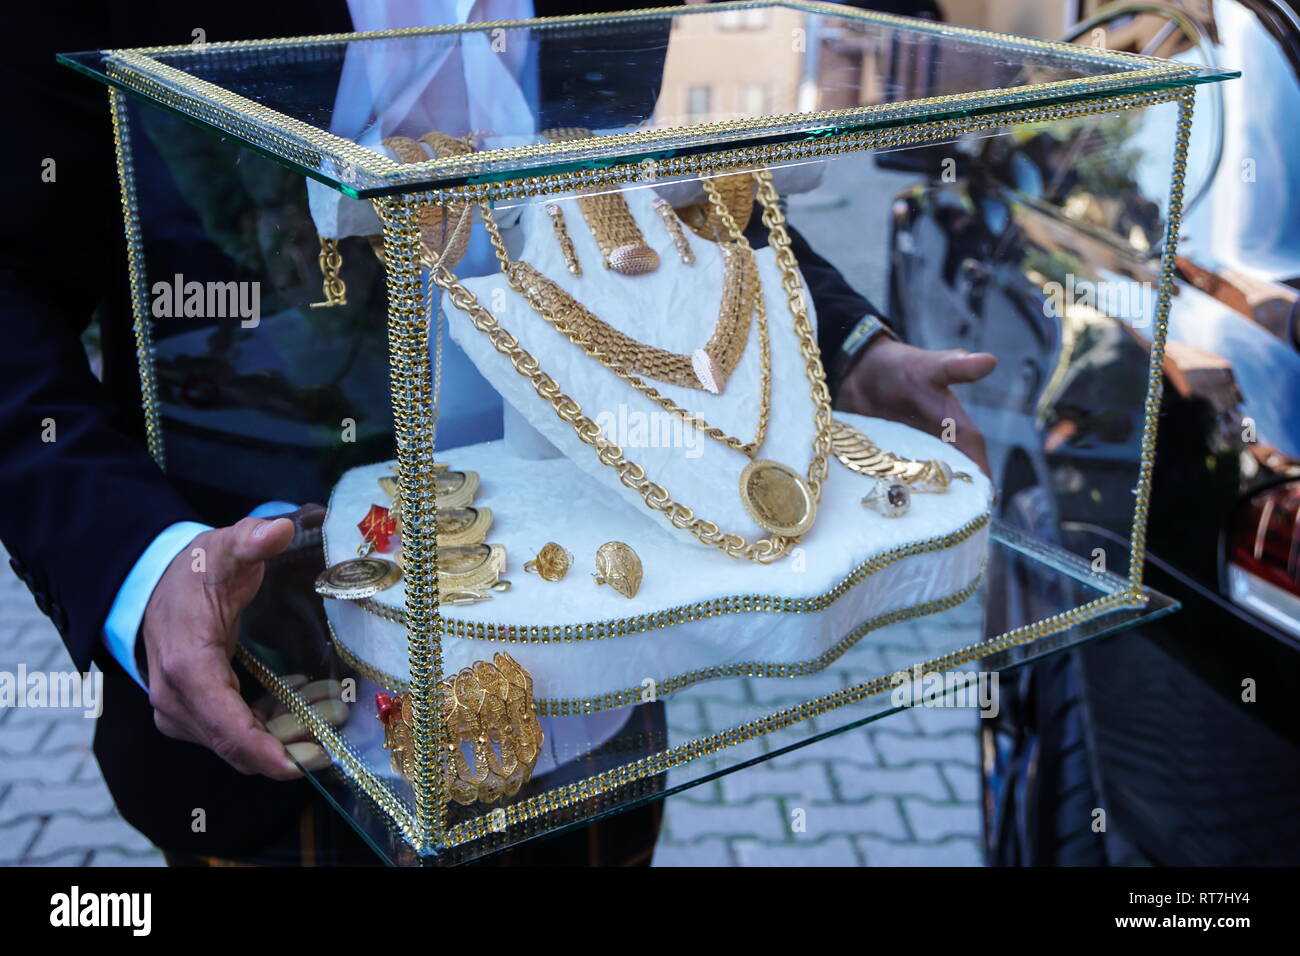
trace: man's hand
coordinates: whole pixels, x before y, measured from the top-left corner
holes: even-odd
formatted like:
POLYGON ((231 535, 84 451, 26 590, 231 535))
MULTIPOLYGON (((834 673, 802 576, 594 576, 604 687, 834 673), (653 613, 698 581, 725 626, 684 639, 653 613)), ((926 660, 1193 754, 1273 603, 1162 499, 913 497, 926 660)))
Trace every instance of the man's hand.
POLYGON ((975 382, 991 373, 997 365, 996 357, 988 353, 970 353, 960 349, 935 351, 918 348, 882 335, 868 346, 841 383, 836 405, 843 410, 899 422, 942 438, 949 428, 954 444, 988 475, 989 467, 983 438, 951 389, 953 385, 975 382))
POLYGON ((242 773, 258 773, 285 781, 301 775, 280 740, 265 728, 239 694, 238 678, 230 664, 238 638, 239 615, 258 592, 264 573, 263 561, 287 549, 295 534, 295 521, 283 517, 272 519, 245 518, 234 525, 201 533, 173 560, 158 583, 147 606, 142 629, 147 661, 149 693, 157 728, 167 736, 204 745, 242 773), (201 562, 194 554, 201 548, 201 562))

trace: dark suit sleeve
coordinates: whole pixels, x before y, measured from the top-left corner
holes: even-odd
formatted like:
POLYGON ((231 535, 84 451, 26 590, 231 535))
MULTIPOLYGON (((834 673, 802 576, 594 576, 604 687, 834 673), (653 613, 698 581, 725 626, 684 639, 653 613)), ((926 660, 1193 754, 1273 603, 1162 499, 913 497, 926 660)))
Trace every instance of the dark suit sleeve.
POLYGON ((85 671, 100 640, 105 617, 127 572, 157 533, 172 523, 196 517, 186 501, 172 488, 144 449, 138 395, 131 401, 130 369, 114 371, 125 379, 114 400, 90 369, 81 337, 97 310, 104 320, 104 348, 120 353, 129 347, 125 255, 106 96, 103 87, 54 62, 53 51, 93 47, 109 30, 93 16, 59 18, 53 14, 20 32, 34 44, 7 52, 0 67, 8 97, 9 133, 0 161, 6 198, 6 216, 0 241, 0 535, 15 569, 60 631, 77 668, 85 671))

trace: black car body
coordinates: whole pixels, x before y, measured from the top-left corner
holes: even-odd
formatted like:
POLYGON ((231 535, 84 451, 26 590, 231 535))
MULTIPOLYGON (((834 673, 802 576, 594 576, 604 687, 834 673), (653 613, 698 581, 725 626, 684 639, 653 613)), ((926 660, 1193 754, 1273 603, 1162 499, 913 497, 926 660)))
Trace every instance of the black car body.
MULTIPOLYGON (((1258 0, 1215 0, 1194 5, 1113 3, 1075 32, 1084 39, 1106 36, 1112 45, 1243 71, 1243 78, 1203 89, 1198 96, 1169 334, 1145 569, 1146 583, 1182 602, 1181 612, 1024 669, 1005 681, 1002 714, 981 724, 985 830, 988 862, 1004 864, 1280 864, 1300 861, 1300 648, 1300 123, 1300 21, 1290 6, 1258 0)), ((1089 174, 1086 160, 1104 150, 1136 150, 1168 127, 1143 122, 1127 129, 1097 124, 1068 139, 995 137, 933 149, 924 164, 932 176, 894 201, 890 290, 892 319, 903 338, 920 345, 994 351, 1000 368, 961 396, 987 439, 1002 519, 1123 572, 1129 555, 1133 468, 1142 437, 1141 397, 1150 355, 1150 332, 1103 300, 1052 308, 1061 280, 1157 287, 1163 226, 1159 203, 1144 196, 1140 154, 1119 178, 1089 174), (945 158, 956 158, 956 178, 936 175, 945 158)), ((994 567, 989 629, 1003 629, 1040 616, 1061 597, 1019 585, 1016 567, 994 567)), ((1151 302, 1119 304, 1149 317, 1151 302)))

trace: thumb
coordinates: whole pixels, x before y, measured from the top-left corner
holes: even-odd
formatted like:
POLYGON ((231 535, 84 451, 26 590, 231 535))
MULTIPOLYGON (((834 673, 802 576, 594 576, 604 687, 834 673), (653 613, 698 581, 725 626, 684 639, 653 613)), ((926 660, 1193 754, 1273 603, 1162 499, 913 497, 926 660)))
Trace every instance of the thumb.
POLYGON ((259 563, 285 550, 293 539, 296 530, 291 519, 285 518, 263 519, 250 517, 243 519, 232 526, 223 530, 223 546, 218 561, 224 571, 235 572, 240 570, 240 566, 259 563))
POLYGON ((966 384, 975 382, 987 376, 997 367, 997 357, 989 353, 970 353, 963 350, 954 350, 939 354, 940 358, 932 371, 931 380, 934 385, 942 388, 957 384, 966 384))

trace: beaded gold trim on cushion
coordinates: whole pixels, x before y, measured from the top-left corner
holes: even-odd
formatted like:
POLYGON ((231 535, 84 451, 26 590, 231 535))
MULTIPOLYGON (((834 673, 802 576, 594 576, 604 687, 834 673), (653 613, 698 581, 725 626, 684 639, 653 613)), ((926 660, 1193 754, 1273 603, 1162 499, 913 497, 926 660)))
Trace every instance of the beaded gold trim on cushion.
MULTIPOLYGON (((859 564, 834 586, 822 594, 800 598, 761 594, 731 595, 624 618, 575 624, 553 624, 521 625, 460 620, 444 617, 442 621, 443 633, 457 638, 527 644, 570 643, 577 641, 615 639, 727 614, 750 613, 816 613, 827 609, 865 579, 905 558, 949 549, 964 542, 989 525, 991 515, 985 512, 951 533, 908 543, 881 553, 859 564)), ((353 602, 368 612, 396 624, 405 625, 407 617, 402 609, 370 598, 353 602)))
MULTIPOLYGON (((648 677, 653 680, 658 699, 706 681, 731 678, 798 678, 818 673, 838 660, 868 634, 893 624, 949 610, 963 603, 977 593, 984 580, 984 568, 975 579, 957 592, 935 600, 901 608, 878 615, 858 625, 822 654, 802 661, 788 662, 748 661, 702 668, 661 678, 648 677)), ((565 698, 539 698, 534 701, 536 715, 550 717, 573 716, 611 710, 644 702, 645 685, 638 685, 591 697, 565 698)), ((400 693, 406 690, 408 683, 362 660, 339 636, 331 624, 330 633, 339 656, 359 673, 376 684, 400 693)))

